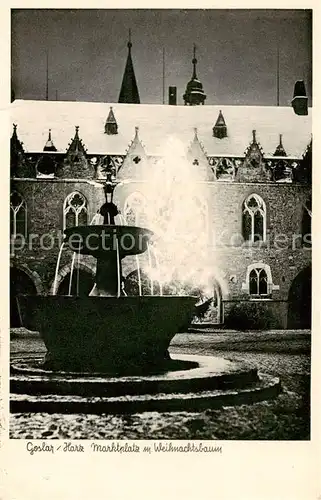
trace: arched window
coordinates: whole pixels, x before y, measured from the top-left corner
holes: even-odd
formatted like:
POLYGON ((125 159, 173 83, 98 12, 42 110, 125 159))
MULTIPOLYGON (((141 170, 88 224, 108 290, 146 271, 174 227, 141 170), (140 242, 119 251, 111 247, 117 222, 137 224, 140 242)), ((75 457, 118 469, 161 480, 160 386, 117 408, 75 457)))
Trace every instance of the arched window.
POLYGON ((249 279, 249 291, 250 295, 268 295, 268 280, 266 271, 262 268, 255 268, 250 272, 249 279))
POLYGON ((27 236, 27 209, 26 202, 18 192, 13 192, 10 197, 10 213, 11 217, 10 224, 10 232, 12 237, 16 237, 22 234, 23 238, 27 236))
POLYGON ((63 213, 63 229, 75 226, 88 225, 88 218, 87 201, 85 197, 79 192, 73 192, 65 198, 63 213))
POLYGON ((242 214, 243 230, 243 236, 244 240, 249 242, 264 241, 266 240, 266 207, 264 202, 262 198, 256 194, 252 194, 244 201, 242 214))
POLYGON ((251 297, 255 298, 256 297, 269 298, 274 290, 279 290, 279 285, 273 283, 271 269, 269 265, 262 262, 256 262, 248 266, 246 274, 246 279, 244 283, 242 283, 242 291, 248 293, 251 297))
POLYGON ((147 221, 146 212, 146 207, 147 203, 146 199, 142 194, 137 192, 133 192, 127 197, 124 207, 124 217, 128 225, 141 226, 145 226, 147 221))

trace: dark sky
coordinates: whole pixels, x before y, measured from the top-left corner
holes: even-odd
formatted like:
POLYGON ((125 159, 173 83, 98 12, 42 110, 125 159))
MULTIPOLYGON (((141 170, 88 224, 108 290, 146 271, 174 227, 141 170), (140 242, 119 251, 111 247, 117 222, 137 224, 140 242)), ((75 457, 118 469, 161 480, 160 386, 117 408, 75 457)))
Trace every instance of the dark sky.
POLYGON ((21 9, 12 11, 12 80, 16 98, 31 99, 44 99, 46 94, 46 50, 49 54, 49 99, 55 99, 57 90, 59 100, 117 102, 127 54, 128 29, 132 30, 132 52, 135 71, 142 103, 162 103, 162 52, 165 47, 166 103, 169 85, 176 85, 178 90, 178 104, 183 104, 182 95, 192 72, 192 58, 193 42, 197 45, 197 72, 207 95, 206 104, 225 104, 276 105, 277 44, 279 39, 280 53, 280 105, 288 105, 292 98, 295 79, 304 79, 311 105, 312 92, 311 88, 312 70, 311 11, 303 10, 130 10, 73 10, 21 9))

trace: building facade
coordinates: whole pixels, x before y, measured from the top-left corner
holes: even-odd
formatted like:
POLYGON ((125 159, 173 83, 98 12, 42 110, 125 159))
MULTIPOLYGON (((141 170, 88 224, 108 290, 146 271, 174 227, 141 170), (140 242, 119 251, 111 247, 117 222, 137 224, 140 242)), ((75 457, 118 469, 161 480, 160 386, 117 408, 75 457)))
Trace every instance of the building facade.
MULTIPOLYGON (((260 313, 265 310, 271 319, 271 326, 278 328, 309 328, 311 324, 311 191, 312 165, 311 112, 308 108, 304 85, 296 85, 292 106, 203 106, 206 96, 196 74, 196 59, 194 51, 192 80, 187 84, 183 106, 176 105, 176 97, 170 100, 171 105, 141 105, 131 57, 131 43, 118 103, 98 103, 15 100, 12 104, 11 177, 11 322, 13 326, 20 322, 16 299, 17 293, 58 294, 89 294, 94 284, 95 263, 88 256, 75 262, 67 249, 62 252, 59 270, 56 266, 63 231, 66 227, 91 223, 104 200, 103 186, 107 179, 116 184, 114 199, 127 223, 144 224, 144 209, 155 204, 155 190, 149 191, 149 180, 162 158, 166 157, 174 172, 182 152, 172 158, 168 140, 175 137, 184 152, 184 161, 188 168, 185 178, 179 178, 177 182, 189 184, 195 182, 203 186, 198 217, 204 218, 208 238, 211 242, 208 264, 212 270, 214 314, 211 321, 224 324, 235 306, 245 305, 260 313), (71 278, 72 265, 76 271, 71 278)), ((135 272, 133 264, 124 267, 124 277, 132 293, 139 293, 131 281, 135 272)), ((142 293, 151 293, 144 276, 142 293)), ((164 189, 160 181, 159 192, 164 189)))

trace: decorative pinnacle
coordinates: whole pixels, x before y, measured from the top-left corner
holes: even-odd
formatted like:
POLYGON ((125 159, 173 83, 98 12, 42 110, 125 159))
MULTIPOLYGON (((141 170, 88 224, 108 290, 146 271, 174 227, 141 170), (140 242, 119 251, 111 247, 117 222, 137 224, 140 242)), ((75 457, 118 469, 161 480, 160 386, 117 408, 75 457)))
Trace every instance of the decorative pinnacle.
POLYGON ((17 124, 13 124, 14 132, 16 132, 17 128, 17 124))
POLYGON ((129 36, 127 46, 129 50, 130 50, 132 46, 131 39, 131 29, 129 29, 129 36))
POLYGON ((253 137, 253 143, 256 143, 256 130, 254 130, 252 131, 253 137))
POLYGON ((192 63, 195 64, 197 63, 196 54, 196 46, 194 43, 193 48, 193 58, 192 63))
POLYGON ((283 146, 282 141, 282 134, 279 134, 279 145, 282 146, 283 146))
POLYGON ((49 129, 48 139, 50 142, 51 138, 51 129, 49 129))
POLYGON ((79 128, 78 124, 76 127, 75 125, 75 129, 77 136, 78 134, 79 128))
POLYGON ((198 139, 198 130, 195 126, 194 129, 194 139, 198 139))

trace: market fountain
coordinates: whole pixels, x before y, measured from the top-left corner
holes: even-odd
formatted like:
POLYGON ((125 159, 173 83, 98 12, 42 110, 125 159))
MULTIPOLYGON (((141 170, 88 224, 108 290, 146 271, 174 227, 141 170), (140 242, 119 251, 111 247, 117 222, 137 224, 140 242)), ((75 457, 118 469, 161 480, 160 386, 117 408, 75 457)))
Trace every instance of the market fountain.
MULTIPOLYGON (((87 297, 54 295, 42 296, 19 296, 18 301, 24 325, 31 330, 39 331, 48 351, 44 359, 36 355, 14 359, 11 365, 11 399, 10 408, 12 412, 123 413, 149 410, 160 411, 197 410, 229 404, 252 402, 275 396, 280 390, 279 380, 268 375, 258 374, 257 369, 243 362, 235 362, 212 356, 169 354, 169 346, 176 333, 186 331, 195 312, 196 297, 189 295, 163 295, 158 285, 159 295, 126 296, 123 289, 122 261, 125 257, 136 256, 149 252, 153 237, 152 230, 136 225, 115 225, 115 219, 119 212, 113 201, 114 184, 108 181, 105 185, 106 202, 98 211, 104 223, 66 228, 63 245, 73 251, 72 269, 76 258, 89 255, 95 258, 97 263, 94 289, 87 297)), ((199 227, 197 219, 194 227, 187 223, 187 231, 194 234, 199 227)), ((192 266, 192 262, 185 261, 178 267, 183 272, 192 266)), ((172 241, 177 227, 174 223, 172 235, 167 224, 166 230, 172 241)), ((179 204, 177 212, 180 218, 184 212, 179 204)), ((201 254, 197 248, 195 255, 199 260, 201 254)), ((177 254, 177 249, 174 245, 172 255, 177 254)), ((184 256, 187 260, 188 250, 184 249, 184 256)), ((58 256, 57 271, 62 249, 58 256)), ((159 187, 156 181, 155 190, 159 187)))
POLYGON ((141 254, 147 250, 152 234, 150 230, 139 227, 123 225, 115 225, 115 217, 119 212, 112 200, 108 202, 108 195, 112 194, 113 184, 105 184, 106 202, 99 210, 104 219, 104 224, 98 225, 79 226, 66 229, 64 243, 76 254, 93 256, 97 262, 94 291, 87 297, 54 295, 48 296, 19 296, 19 303, 25 326, 30 329, 40 331, 48 351, 44 367, 54 370, 77 370, 101 372, 120 375, 152 372, 169 368, 171 363, 168 351, 168 347, 173 336, 190 322, 196 298, 187 296, 135 296, 130 297, 122 295, 122 261, 126 256, 141 254))

